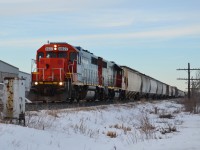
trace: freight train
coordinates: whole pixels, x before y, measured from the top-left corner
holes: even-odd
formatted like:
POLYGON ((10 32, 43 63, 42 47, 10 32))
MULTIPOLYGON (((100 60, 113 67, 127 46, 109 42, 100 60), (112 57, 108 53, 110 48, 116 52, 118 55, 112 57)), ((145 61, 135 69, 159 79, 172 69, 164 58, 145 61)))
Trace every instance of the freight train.
POLYGON ((35 68, 32 68, 32 84, 29 96, 29 99, 33 101, 43 101, 47 102, 52 101, 71 101, 69 102, 84 100, 109 100, 117 99, 121 100, 128 99, 153 98, 158 99, 162 98, 181 97, 185 95, 185 93, 175 87, 166 84, 142 73, 129 67, 125 66, 121 66, 116 63, 112 61, 109 61, 97 56, 81 47, 76 47, 66 43, 55 42, 45 44, 37 50, 35 64, 35 68))

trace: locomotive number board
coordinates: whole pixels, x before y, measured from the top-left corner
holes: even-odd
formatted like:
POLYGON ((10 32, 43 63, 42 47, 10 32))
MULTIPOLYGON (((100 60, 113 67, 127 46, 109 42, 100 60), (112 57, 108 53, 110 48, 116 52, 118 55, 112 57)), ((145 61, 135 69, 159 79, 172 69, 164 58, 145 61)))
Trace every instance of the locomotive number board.
POLYGON ((61 51, 67 51, 69 49, 66 47, 59 47, 57 48, 53 47, 55 48, 51 47, 47 47, 46 46, 45 51, 52 51, 56 50, 61 51))

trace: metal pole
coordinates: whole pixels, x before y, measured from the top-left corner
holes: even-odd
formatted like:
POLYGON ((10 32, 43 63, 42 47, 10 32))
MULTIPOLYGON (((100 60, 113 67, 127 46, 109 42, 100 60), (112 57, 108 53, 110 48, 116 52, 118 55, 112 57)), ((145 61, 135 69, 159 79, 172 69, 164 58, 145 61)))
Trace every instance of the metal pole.
POLYGON ((191 90, 190 85, 191 81, 196 80, 200 80, 200 79, 192 79, 194 78, 190 79, 190 71, 193 70, 200 70, 199 68, 192 68, 191 70, 190 65, 190 63, 188 63, 188 68, 182 69, 176 69, 179 70, 184 70, 188 72, 188 78, 187 79, 185 78, 178 78, 178 80, 187 80, 188 82, 188 99, 192 98, 191 97, 191 90))
POLYGON ((191 96, 190 91, 190 63, 188 63, 188 98, 189 100, 191 96))

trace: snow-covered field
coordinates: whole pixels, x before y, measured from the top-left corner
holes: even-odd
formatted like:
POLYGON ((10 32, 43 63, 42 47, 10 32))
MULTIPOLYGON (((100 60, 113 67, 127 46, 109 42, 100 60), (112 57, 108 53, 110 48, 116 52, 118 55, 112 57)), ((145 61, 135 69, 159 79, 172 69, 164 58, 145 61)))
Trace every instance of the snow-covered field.
POLYGON ((88 108, 81 108, 62 110, 31 112, 27 112, 26 117, 26 123, 27 127, 0 123, 0 150, 135 150, 182 150, 200 150, 200 115, 196 115, 185 112, 183 106, 174 101, 164 100, 166 101, 142 102, 105 106, 92 107, 88 108))

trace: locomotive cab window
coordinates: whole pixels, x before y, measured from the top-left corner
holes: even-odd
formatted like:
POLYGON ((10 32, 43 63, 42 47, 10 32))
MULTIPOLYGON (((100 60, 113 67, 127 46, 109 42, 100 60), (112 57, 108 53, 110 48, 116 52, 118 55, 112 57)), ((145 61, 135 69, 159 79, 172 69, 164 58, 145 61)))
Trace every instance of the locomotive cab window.
POLYGON ((39 59, 44 57, 44 53, 43 52, 39 52, 38 55, 37 59, 38 59, 39 62, 39 59))
POLYGON ((58 58, 67 58, 67 53, 65 52, 59 52, 58 54, 58 58))
POLYGON ((46 58, 56 58, 57 57, 56 53, 52 52, 47 52, 46 54, 46 58))
POLYGON ((72 52, 71 51, 69 60, 72 62, 77 59, 77 53, 76 52, 72 52))

